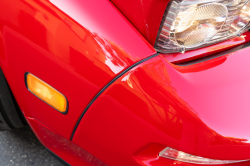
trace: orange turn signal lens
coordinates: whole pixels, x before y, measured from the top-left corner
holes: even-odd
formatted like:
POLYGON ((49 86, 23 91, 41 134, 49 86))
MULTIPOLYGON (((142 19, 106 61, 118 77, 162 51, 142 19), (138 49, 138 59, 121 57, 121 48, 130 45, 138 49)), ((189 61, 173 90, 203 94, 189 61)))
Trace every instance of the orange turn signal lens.
POLYGON ((46 103, 54 108, 60 112, 66 114, 67 112, 67 102, 68 104, 66 97, 55 89, 40 79, 33 75, 29 73, 26 73, 26 85, 29 91, 46 103))

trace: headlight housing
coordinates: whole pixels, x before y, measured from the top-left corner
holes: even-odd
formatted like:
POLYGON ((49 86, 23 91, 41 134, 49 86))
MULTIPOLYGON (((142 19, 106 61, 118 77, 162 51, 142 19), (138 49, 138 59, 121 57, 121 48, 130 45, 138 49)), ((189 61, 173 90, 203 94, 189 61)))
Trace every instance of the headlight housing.
POLYGON ((250 0, 182 0, 184 1, 173 0, 169 5, 164 16, 155 44, 155 48, 160 52, 168 53, 173 52, 183 52, 186 50, 190 50, 206 46, 220 42, 236 36, 240 35, 249 29, 250 15, 250 0))

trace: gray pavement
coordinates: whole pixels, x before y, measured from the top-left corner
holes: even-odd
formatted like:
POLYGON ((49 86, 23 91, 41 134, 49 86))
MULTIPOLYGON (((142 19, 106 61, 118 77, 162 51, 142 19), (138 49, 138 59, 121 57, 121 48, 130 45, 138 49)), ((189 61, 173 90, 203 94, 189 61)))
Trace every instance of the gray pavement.
POLYGON ((63 166, 62 164, 49 154, 42 144, 40 143, 34 134, 29 127, 26 127, 22 129, 8 131, 4 131, 0 132, 0 166, 63 166))

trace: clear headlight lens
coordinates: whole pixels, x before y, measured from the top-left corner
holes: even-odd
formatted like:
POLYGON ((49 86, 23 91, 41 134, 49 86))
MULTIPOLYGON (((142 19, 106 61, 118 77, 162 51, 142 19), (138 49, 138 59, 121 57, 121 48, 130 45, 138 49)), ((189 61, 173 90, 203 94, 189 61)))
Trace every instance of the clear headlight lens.
POLYGON ((217 160, 205 158, 189 154, 188 154, 184 152, 180 151, 167 147, 159 153, 159 156, 162 157, 166 158, 183 162, 189 163, 211 165, 228 164, 242 162, 247 161, 249 160, 217 160))
POLYGON ((206 4, 201 6, 186 14, 178 15, 178 16, 175 22, 174 26, 176 27, 175 30, 173 38, 170 38, 174 41, 179 45, 185 47, 190 48, 201 45, 205 43, 211 39, 221 28, 224 23, 225 23, 228 13, 226 6, 221 4, 215 3, 211 3, 213 4, 206 4))
POLYGON ((217 0, 184 0, 180 2, 178 1, 172 1, 162 22, 162 24, 155 44, 155 48, 160 52, 181 52, 185 50, 189 50, 213 44, 217 43, 236 36, 241 34, 246 31, 249 27, 250 15, 250 0, 229 0, 225 1, 217 0))

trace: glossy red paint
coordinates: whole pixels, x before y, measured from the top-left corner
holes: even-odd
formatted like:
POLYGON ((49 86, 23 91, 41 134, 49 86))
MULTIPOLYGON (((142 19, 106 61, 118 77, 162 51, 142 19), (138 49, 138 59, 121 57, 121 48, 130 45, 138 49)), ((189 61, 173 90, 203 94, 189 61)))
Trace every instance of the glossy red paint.
POLYGON ((161 22, 166 8, 168 4, 169 0, 111 0, 114 4, 125 16, 138 30, 152 45, 154 45, 161 22))
POLYGON ((32 118, 30 118, 26 117, 27 120, 29 124, 35 132, 36 135, 41 143, 47 148, 54 153, 59 156, 66 162, 73 166, 91 166, 95 165, 102 166, 107 166, 107 165, 94 156, 89 153, 80 147, 74 144, 70 141, 59 135, 54 131, 50 130, 49 128, 45 126, 41 123, 32 118))
POLYGON ((86 106, 99 91, 119 73, 136 62, 155 53, 153 48, 137 31, 113 5, 110 1, 105 1, 93 0, 89 1, 75 0, 53 0, 49 1, 45 0, 0 0, 0 18, 1 55, 0 64, 2 69, 22 111, 27 117, 34 118, 68 140, 78 119, 86 106), (25 72, 29 72, 41 79, 59 91, 67 97, 69 104, 68 114, 64 115, 47 105, 32 94, 25 88, 24 77, 25 72))
MULTIPOLYGON (((90 152, 103 161, 110 165, 138 165, 135 159, 138 153, 151 144, 160 144, 162 148, 167 147, 171 147, 192 154, 208 158, 224 160, 239 160, 250 159, 249 113, 250 105, 248 101, 250 78, 249 71, 245 67, 250 63, 249 54, 250 49, 249 47, 215 59, 184 67, 171 64, 162 57, 157 57, 142 64, 133 69, 114 83, 97 99, 84 116, 76 132, 73 142, 90 152)), ((158 155, 159 151, 153 155, 158 155)))
MULTIPOLYGON (((153 166, 172 165, 193 166, 193 164, 182 163, 158 157, 158 153, 167 146, 192 154, 213 159, 227 160, 250 159, 250 147, 249 114, 250 105, 248 101, 250 77, 248 67, 250 62, 249 53, 249 47, 218 58, 187 66, 178 66, 168 62, 181 63, 186 59, 191 60, 209 55, 249 41, 249 32, 240 37, 219 44, 183 54, 171 54, 159 56, 147 61, 131 70, 112 84, 91 106, 82 120, 71 143, 69 138, 78 119, 84 109, 98 92, 118 74, 133 64, 155 53, 153 48, 108 0, 50 0, 0 0, 0 64, 2 69, 22 111, 41 142, 48 148, 72 165, 106 164, 117 166, 136 166, 140 165, 153 166), (50 107, 30 93, 25 86, 24 79, 25 72, 30 72, 52 86, 66 96, 69 102, 69 110, 67 115, 62 114, 50 107)), ((167 1, 113 1, 116 5, 145 37, 152 44, 155 39, 158 26, 166 6, 167 1), (125 8, 132 4, 130 12, 125 8), (135 16, 136 8, 140 11, 135 16), (157 12, 150 16, 153 10, 157 12)), ((231 166, 250 166, 250 162, 236 164, 231 166)))
MULTIPOLYGON (((114 4, 125 16, 152 45, 154 46, 158 31, 166 8, 170 0, 111 0, 114 4)), ((246 33, 241 35, 240 37, 236 37, 217 44, 202 48, 190 51, 188 51, 184 54, 180 53, 160 53, 170 62, 175 63, 182 63, 190 61, 201 58, 218 53, 239 45, 250 41, 250 32, 247 31, 246 33)))

